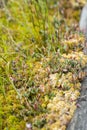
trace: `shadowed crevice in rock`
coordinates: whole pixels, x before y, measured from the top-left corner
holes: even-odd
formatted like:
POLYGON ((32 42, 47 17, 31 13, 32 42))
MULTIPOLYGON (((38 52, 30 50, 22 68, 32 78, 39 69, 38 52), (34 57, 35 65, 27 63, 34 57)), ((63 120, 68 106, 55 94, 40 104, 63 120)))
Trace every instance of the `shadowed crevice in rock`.
MULTIPOLYGON (((87 130, 87 74, 86 75, 86 76, 83 81, 82 84, 81 90, 81 94, 79 99, 78 102, 80 107, 77 108, 71 121, 68 125, 66 130, 87 130)), ((86 73, 87 73, 87 66, 84 70, 86 73)))

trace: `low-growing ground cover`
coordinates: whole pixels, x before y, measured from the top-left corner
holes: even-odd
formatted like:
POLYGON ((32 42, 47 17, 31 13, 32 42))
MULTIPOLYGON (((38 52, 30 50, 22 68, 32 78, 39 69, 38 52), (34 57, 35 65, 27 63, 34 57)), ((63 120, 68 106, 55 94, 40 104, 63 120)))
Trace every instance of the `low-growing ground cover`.
MULTIPOLYGON (((87 57, 82 52, 84 40, 83 36, 79 34, 77 24, 70 26, 65 22, 68 21, 70 25, 74 19, 73 17, 72 21, 67 18, 69 16, 63 18, 62 10, 59 12, 55 11, 58 9, 64 4, 59 1, 57 2, 44 1, 40 0, 36 1, 22 0, 16 1, 18 0, 9 0, 7 4, 3 3, 2 2, 3 6, 0 10, 0 130, 20 130, 29 129, 26 127, 32 127, 33 130, 65 130, 67 125, 72 117, 77 105, 77 99, 80 94, 81 85, 80 81, 85 77, 85 72, 84 74, 83 69, 86 65, 87 61, 87 57)), ((71 4, 73 6, 72 2, 69 1, 71 4)))

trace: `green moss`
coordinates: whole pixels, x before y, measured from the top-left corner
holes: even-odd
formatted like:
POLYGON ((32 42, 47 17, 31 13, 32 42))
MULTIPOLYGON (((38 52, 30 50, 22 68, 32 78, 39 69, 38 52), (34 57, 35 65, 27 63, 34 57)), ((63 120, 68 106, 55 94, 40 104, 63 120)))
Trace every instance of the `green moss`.
MULTIPOLYGON (((53 73, 58 72, 58 79, 62 74, 64 69, 68 69, 70 71, 79 69, 78 63, 69 59, 67 62, 67 57, 64 62, 60 62, 61 57, 60 52, 63 48, 61 42, 64 38, 65 33, 70 34, 71 30, 65 30, 66 28, 65 17, 62 18, 61 9, 59 13, 61 16, 61 21, 57 11, 58 9, 56 1, 52 1, 48 0, 47 3, 42 0, 36 0, 38 1, 32 0, 33 1, 25 0, 9 0, 5 8, 3 9, 0 8, 0 130, 24 130, 26 122, 31 122, 37 130, 41 128, 46 124, 46 120, 42 117, 42 121, 35 118, 37 117, 45 116, 48 112, 47 105, 51 99, 55 96, 58 89, 56 85, 54 89, 50 83, 49 75, 53 73), (36 119, 33 123, 34 118, 36 119), (59 51, 56 53, 57 49, 59 51), (77 65, 77 69, 75 67, 77 65)), ((77 19, 78 12, 74 12, 74 17, 77 19)), ((59 0, 61 6, 64 3, 66 8, 66 2, 62 3, 59 0)), ((60 88, 61 90, 61 85, 60 88)))

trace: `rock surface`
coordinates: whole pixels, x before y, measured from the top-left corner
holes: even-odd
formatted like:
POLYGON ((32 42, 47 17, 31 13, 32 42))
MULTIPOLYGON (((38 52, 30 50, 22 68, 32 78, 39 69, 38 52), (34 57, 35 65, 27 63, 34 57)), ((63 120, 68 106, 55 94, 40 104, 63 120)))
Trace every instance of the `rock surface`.
MULTIPOLYGON (((78 100, 78 106, 71 121, 67 127, 67 129, 65 130, 87 130, 87 74, 86 75, 86 76, 82 83, 81 94, 78 100)), ((86 73, 87 73, 87 66, 84 70, 86 73)))

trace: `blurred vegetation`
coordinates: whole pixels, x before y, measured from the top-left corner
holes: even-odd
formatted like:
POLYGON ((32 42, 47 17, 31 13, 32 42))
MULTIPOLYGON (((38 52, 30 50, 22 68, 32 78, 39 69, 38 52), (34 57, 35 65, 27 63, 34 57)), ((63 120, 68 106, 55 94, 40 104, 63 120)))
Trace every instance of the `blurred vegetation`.
MULTIPOLYGON (((59 117, 54 117, 56 113, 53 112, 53 116, 51 110, 49 110, 49 104, 54 98, 58 93, 60 98, 64 98, 64 102, 66 93, 70 91, 70 90, 75 91, 77 95, 79 95, 77 91, 81 88, 79 82, 85 75, 82 71, 86 63, 86 57, 79 51, 82 51, 83 47, 84 38, 80 35, 78 27, 79 18, 82 7, 85 1, 75 2, 75 0, 71 1, 51 0, 8 0, 9 1, 4 0, 0 1, 0 130, 24 130, 26 126, 26 122, 32 124, 32 130, 47 130, 51 129, 50 126, 54 129, 54 124, 63 130, 67 127, 63 125, 67 125, 73 114, 68 117, 68 122, 62 125, 55 124, 59 117), (63 77, 63 76, 68 77, 72 76, 72 80, 63 77), (64 84, 58 80, 60 79, 65 80, 64 84), (54 119, 55 120, 50 120, 51 115, 54 119), (79 53, 73 54, 74 51, 79 53)), ((58 111, 63 110, 60 107, 58 111)), ((66 104, 72 106, 67 102, 66 104)), ((69 109, 71 110, 73 106, 69 109)))

